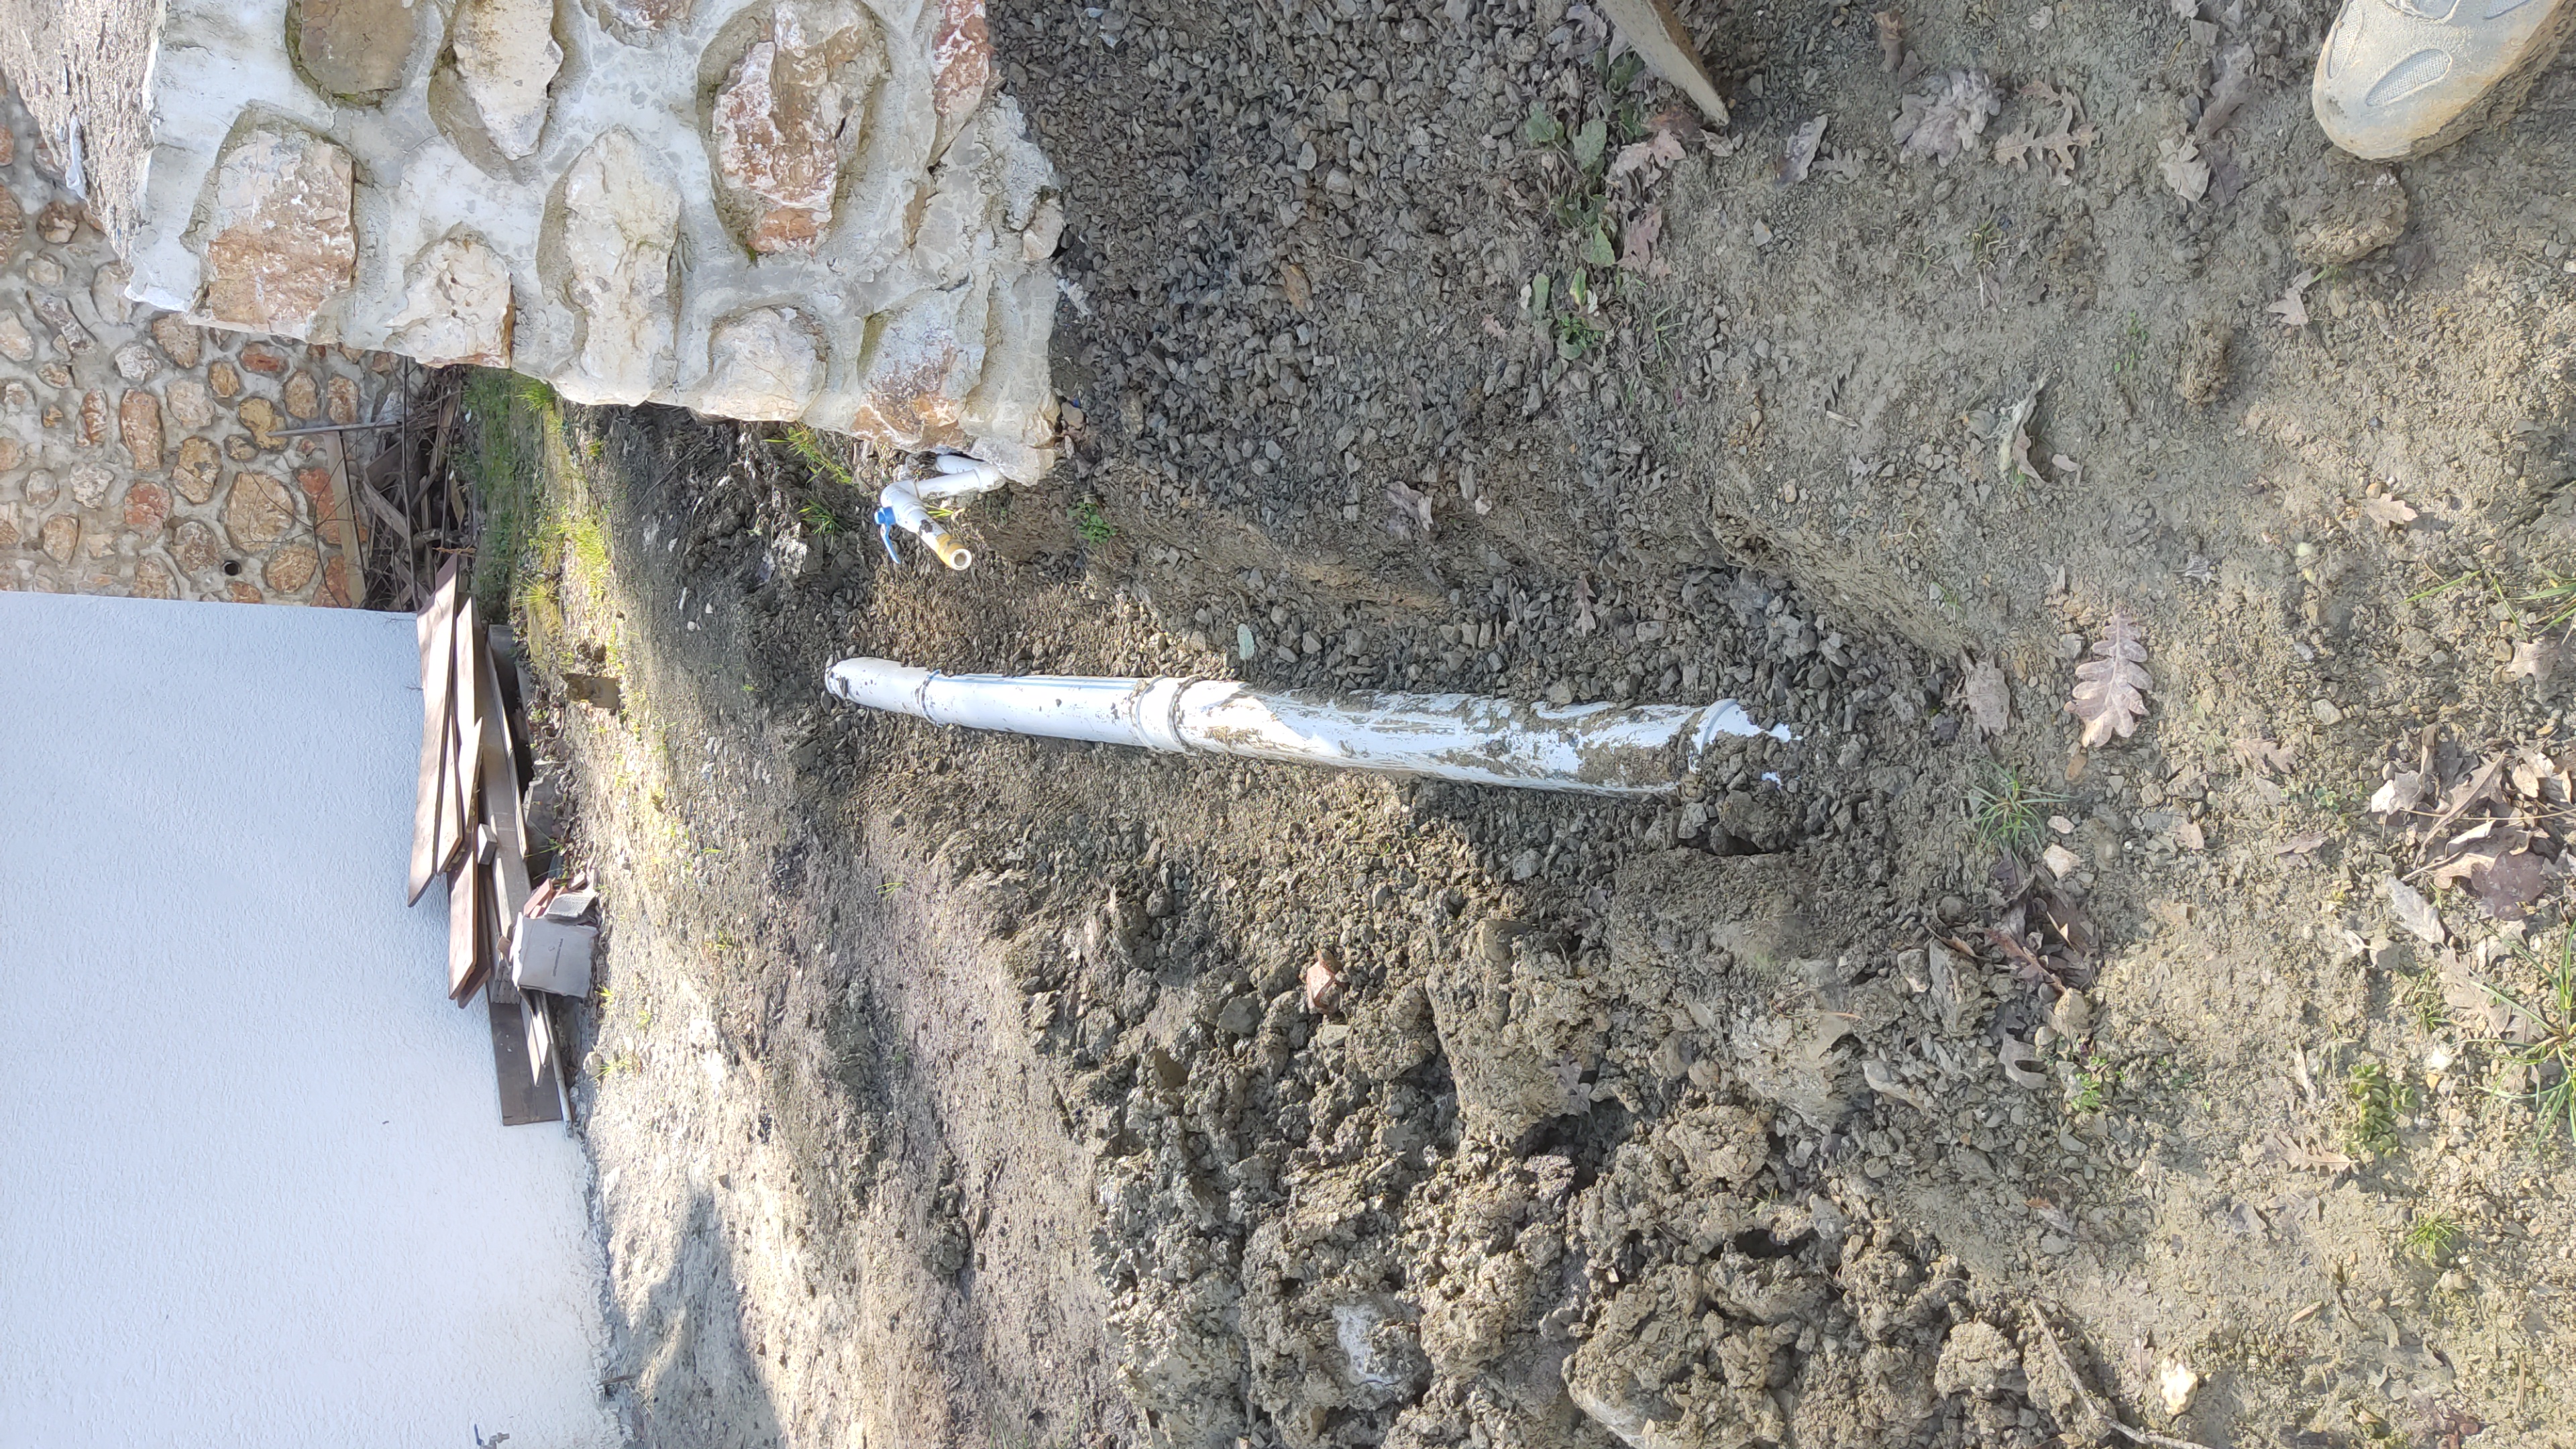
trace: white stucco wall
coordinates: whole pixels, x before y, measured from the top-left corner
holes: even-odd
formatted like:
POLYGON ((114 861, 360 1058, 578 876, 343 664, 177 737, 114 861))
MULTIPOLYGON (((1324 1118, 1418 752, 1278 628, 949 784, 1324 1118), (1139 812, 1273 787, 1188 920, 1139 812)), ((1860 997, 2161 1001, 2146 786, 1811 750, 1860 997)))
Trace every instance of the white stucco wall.
POLYGON ((445 905, 436 886, 414 910, 402 905, 421 714, 410 618, 350 611, 0 593, 0 1449, 466 1448, 475 1425, 521 1449, 617 1444, 600 1396, 601 1260, 585 1206, 587 1161, 559 1126, 501 1127, 485 1011, 445 1002, 445 905))

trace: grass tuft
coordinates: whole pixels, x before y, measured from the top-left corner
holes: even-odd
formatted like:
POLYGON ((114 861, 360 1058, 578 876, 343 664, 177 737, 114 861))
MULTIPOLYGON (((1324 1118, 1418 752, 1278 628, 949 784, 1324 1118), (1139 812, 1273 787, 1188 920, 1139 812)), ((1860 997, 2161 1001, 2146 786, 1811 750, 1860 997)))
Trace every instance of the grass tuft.
POLYGON ((2429 1266, 2439 1266, 2463 1235, 2463 1230, 2455 1221, 2437 1212, 2418 1214, 2402 1236, 2401 1244, 2405 1251, 2418 1257, 2429 1266))
POLYGON ((2517 1016, 2503 1036, 2488 1039, 2515 1084, 2497 1092, 2508 1099, 2527 1102, 2535 1111, 2543 1135, 2561 1124, 2576 1141, 2576 925, 2560 932, 2554 962, 2544 956, 2542 990, 2527 1002, 2488 984, 2484 989, 2517 1016))
POLYGON ((2041 846, 2048 810, 2066 803, 2066 797, 2040 788, 2033 779, 2014 767, 1995 766, 1969 785, 1964 803, 1970 831, 1978 843, 1989 850, 2023 855, 2035 854, 2041 846))

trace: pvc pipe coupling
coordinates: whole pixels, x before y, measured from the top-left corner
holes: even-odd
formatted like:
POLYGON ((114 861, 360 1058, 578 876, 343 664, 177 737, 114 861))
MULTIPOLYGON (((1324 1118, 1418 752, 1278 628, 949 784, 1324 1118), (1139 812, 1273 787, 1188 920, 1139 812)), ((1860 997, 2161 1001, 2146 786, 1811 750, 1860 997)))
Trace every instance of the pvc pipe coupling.
POLYGON ((876 518, 882 545, 891 562, 902 563, 893 538, 898 528, 914 534, 928 544, 949 569, 962 571, 972 566, 973 552, 956 541, 930 509, 930 504, 971 497, 1000 487, 1006 480, 997 465, 960 454, 942 453, 933 458, 933 471, 924 476, 897 479, 881 490, 876 518))
POLYGON ((1434 777, 1469 783, 1617 795, 1667 793, 1723 739, 1794 741, 1785 724, 1762 728, 1732 699, 1699 706, 1592 703, 1561 707, 1462 694, 1379 693, 1336 695, 1299 691, 1256 691, 1237 681, 1173 678, 950 675, 878 658, 840 661, 826 675, 829 692, 848 703, 948 725, 1141 748, 1164 753, 1202 753, 1434 777))

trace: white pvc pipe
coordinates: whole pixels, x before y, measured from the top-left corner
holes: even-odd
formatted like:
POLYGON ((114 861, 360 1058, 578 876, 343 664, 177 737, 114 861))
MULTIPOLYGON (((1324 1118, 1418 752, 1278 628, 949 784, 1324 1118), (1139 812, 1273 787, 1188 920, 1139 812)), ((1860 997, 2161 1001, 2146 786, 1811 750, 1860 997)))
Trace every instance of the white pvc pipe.
POLYGON ((1731 699, 1702 706, 1585 704, 1562 707, 1459 694, 1372 693, 1345 695, 1254 690, 1236 681, 1157 678, 949 675, 876 658, 842 660, 826 676, 829 692, 850 703, 945 724, 1172 752, 1212 753, 1516 787, 1633 795, 1668 792, 1719 737, 1794 739, 1786 725, 1762 729, 1731 699))

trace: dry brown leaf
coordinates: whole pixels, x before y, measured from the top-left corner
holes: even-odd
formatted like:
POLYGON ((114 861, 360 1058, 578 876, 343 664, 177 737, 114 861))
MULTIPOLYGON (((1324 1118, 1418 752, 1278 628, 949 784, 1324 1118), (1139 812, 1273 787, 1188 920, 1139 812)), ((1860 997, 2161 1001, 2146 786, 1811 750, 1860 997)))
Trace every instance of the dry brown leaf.
POLYGON ((2414 520, 2418 515, 2416 510, 2393 496, 2381 495, 2367 498, 2362 505, 2362 512, 2376 521, 2394 526, 2401 526, 2414 520))
POLYGON ((1778 174, 1778 180, 1784 184, 1793 184, 1805 181, 1831 118, 1819 115, 1802 124, 1789 137, 1784 147, 1783 159, 1778 174))
POLYGON ((2142 628, 2124 610, 2115 608, 2105 622, 2103 637, 2094 646, 2095 659, 2079 665, 2075 671, 2078 681, 2066 710, 2084 722, 2081 742, 2086 748, 2098 747, 2115 737, 2130 738, 2147 709, 2142 693, 2153 685, 2144 665, 2149 653, 2142 628))
POLYGON ((1281 289, 1285 298, 1294 309, 1301 311, 1310 310, 1312 303, 1312 294, 1309 280, 1300 266, 1292 263, 1281 267, 1281 289))
POLYGON ((2545 684, 2565 662, 2566 648, 2564 641, 2523 640, 2516 643, 2512 657, 2504 672, 2506 679, 2529 677, 2545 684))
POLYGON ((1643 171, 1651 177, 1659 176, 1664 169, 1684 155, 1680 133, 1668 130, 1655 130, 1647 138, 1622 147, 1606 173, 1612 179, 1643 171))
MULTIPOLYGON (((2070 185, 2080 150, 2094 144, 2099 133, 2086 121, 2081 100, 2070 87, 2057 87, 2044 80, 2033 80, 2021 89, 2021 96, 2060 108, 2053 129, 2042 130, 2037 119, 2025 121, 2022 134, 2028 147, 2042 154, 2059 185, 2070 185)), ((1999 142, 1997 160, 2005 161, 2004 148, 1999 142)))
POLYGON ((1994 159, 1999 163, 2021 170, 2027 170, 2029 156, 2037 147, 2038 137, 2035 123, 2025 122, 2023 126, 1999 137, 1994 144, 1994 159))
POLYGON ((1664 220, 1660 206, 1648 206, 1626 224, 1622 234, 1622 251, 1619 261, 1621 269, 1657 278, 1669 274, 1669 268, 1654 259, 1653 252, 1664 220))
POLYGON ((2295 768, 2296 754, 2295 749, 2261 738, 2240 738, 2232 742, 2232 751, 2242 764, 2268 778, 2276 772, 2286 774, 2295 768))
POLYGON ((1510 333, 1493 315, 1487 314, 1483 319, 1483 330, 1490 336, 1498 340, 1508 340, 1510 333))
POLYGON ((2209 139, 2224 129, 2252 95, 2256 59, 2249 45, 2239 44, 2224 52, 2217 65, 2217 71, 2200 117, 2193 128, 2198 138, 2209 139))
POLYGON ((2031 460, 2029 452, 2032 441, 2028 432, 2028 424, 2035 411, 2037 401, 2048 382, 2043 378, 2024 398, 2004 411, 1997 429, 1997 468, 2002 481, 2012 485, 2024 476, 2032 483, 2044 482, 2044 476, 2031 460))
POLYGON ((2304 294, 2320 275, 2316 269, 2306 269, 2289 282, 2283 294, 2267 308, 2267 313, 2280 319, 2284 325, 2295 329, 2306 326, 2310 319, 2304 300, 2304 294))
POLYGON ((1991 737, 2003 733, 2010 724, 2010 700, 2008 682, 2002 670, 1990 661, 1975 664, 1967 670, 1960 696, 1976 727, 1983 735, 1991 737))
POLYGON ((2448 932, 2438 912, 2423 895, 2398 877, 2392 875, 2385 878, 2384 884, 2391 901, 2393 913, 2401 926, 2428 944, 2438 948, 2444 945, 2448 932))
POLYGON ((2200 155, 2198 146, 2189 137, 2175 137, 2160 142, 2158 168, 2160 174, 2170 189, 2186 203, 2198 202, 2208 193, 2212 173, 2210 163, 2200 155))
POLYGON ((1877 41, 1882 55, 1882 73, 1893 73, 1898 69, 1904 53, 1903 38, 1903 21, 1899 12, 1892 8, 1873 13, 1877 41))

